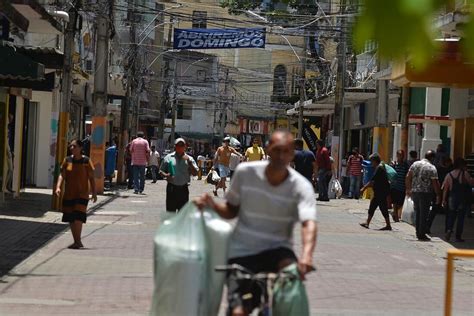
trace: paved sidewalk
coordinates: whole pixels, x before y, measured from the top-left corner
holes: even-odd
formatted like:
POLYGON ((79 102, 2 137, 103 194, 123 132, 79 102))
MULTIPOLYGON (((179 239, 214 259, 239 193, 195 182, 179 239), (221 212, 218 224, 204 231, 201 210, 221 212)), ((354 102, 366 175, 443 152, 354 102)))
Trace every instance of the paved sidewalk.
MULTIPOLYGON (((0 280, 0 315, 146 315, 150 308, 153 283, 153 236, 164 213, 165 182, 161 181, 155 184, 147 184, 144 196, 133 195, 130 191, 119 194, 113 201, 94 210, 83 230, 85 250, 71 250, 66 248, 71 242, 70 231, 63 230, 56 233, 31 256, 18 265, 0 280)), ((450 246, 440 240, 429 243, 422 243, 415 240, 413 227, 404 223, 394 224, 395 232, 381 232, 374 230, 383 225, 378 211, 372 229, 367 230, 357 225, 365 217, 368 201, 338 200, 319 204, 320 234, 315 260, 319 271, 310 275, 306 283, 313 315, 442 315, 444 294, 445 250, 450 246)), ((462 268, 456 273, 454 303, 455 315, 472 315, 474 311, 474 280, 467 261, 460 261, 462 268)), ((211 188, 200 182, 193 182, 190 195, 195 196, 211 188)), ((48 223, 41 223, 43 232, 51 230, 48 223)), ((295 243, 300 250, 299 232, 297 228, 295 243)), ((19 232, 12 229, 6 237, 10 238, 19 232)))

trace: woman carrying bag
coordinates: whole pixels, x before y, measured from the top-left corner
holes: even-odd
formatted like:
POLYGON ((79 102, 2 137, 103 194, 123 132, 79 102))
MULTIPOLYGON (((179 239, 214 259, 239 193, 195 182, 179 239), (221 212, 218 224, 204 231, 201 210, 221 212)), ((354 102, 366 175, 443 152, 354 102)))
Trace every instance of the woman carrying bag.
POLYGON ((474 179, 472 179, 467 171, 467 165, 465 160, 461 158, 456 158, 454 162, 454 170, 448 173, 443 183, 443 207, 448 207, 448 211, 446 227, 446 240, 449 241, 451 237, 456 219, 457 219, 456 232, 456 242, 464 242, 462 236, 465 216, 471 207, 471 203, 470 199, 471 195, 471 188, 474 184, 474 179))

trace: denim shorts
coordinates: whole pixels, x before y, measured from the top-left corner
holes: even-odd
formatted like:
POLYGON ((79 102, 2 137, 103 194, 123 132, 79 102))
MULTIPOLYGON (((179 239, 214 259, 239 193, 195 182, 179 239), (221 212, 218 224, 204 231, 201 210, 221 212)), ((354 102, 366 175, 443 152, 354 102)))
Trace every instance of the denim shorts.
POLYGON ((230 168, 224 165, 220 164, 217 165, 219 173, 220 178, 221 177, 228 177, 230 174, 230 168))

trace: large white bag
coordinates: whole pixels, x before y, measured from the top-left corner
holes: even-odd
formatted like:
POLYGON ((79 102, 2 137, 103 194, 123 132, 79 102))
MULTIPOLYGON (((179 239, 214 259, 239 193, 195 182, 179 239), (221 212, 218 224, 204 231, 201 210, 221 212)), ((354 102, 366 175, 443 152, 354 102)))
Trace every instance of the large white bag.
POLYGON ((225 276, 221 273, 214 272, 214 266, 225 264, 227 260, 227 247, 232 228, 230 224, 222 220, 212 211, 199 212, 191 201, 184 206, 176 216, 164 221, 157 231, 154 241, 154 289, 151 315, 169 316, 182 315, 210 316, 218 314, 221 299, 225 276))
POLYGON ((415 217, 414 204, 412 199, 411 198, 411 197, 406 196, 405 199, 403 206, 402 213, 402 221, 406 222, 413 225, 415 222, 415 217))
POLYGON ((339 181, 333 177, 330 181, 329 184, 328 189, 328 197, 331 199, 340 198, 342 195, 342 187, 339 181))

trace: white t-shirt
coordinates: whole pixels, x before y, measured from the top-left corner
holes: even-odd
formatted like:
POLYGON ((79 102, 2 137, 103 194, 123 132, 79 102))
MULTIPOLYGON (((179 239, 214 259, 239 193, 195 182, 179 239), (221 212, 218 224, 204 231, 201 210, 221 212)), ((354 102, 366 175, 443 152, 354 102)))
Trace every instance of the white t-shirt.
POLYGON ((159 161, 160 155, 158 151, 155 151, 150 153, 149 164, 151 166, 157 166, 159 165, 159 161))
POLYGON ((268 181, 265 175, 265 170, 269 161, 257 161, 240 164, 235 171, 226 199, 231 205, 240 206, 237 224, 231 239, 229 257, 233 258, 257 254, 266 250, 282 247, 292 248, 292 237, 294 224, 298 221, 317 220, 316 201, 314 191, 310 182, 293 169, 288 168, 289 175, 285 181, 277 186, 272 186, 268 181))
POLYGON ((230 158, 229 167, 231 171, 235 170, 237 166, 240 162, 241 157, 237 155, 233 153, 232 153, 230 158))

